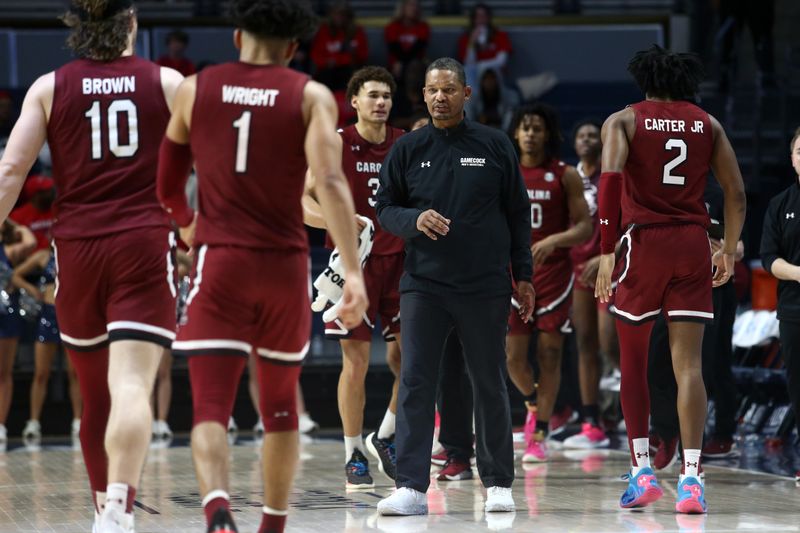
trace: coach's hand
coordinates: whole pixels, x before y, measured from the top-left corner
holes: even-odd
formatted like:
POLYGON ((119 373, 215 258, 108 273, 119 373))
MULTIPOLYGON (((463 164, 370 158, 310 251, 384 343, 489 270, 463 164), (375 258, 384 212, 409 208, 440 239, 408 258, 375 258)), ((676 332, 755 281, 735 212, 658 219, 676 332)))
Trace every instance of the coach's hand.
POLYGON ((612 294, 611 280, 615 263, 615 254, 613 253, 601 255, 598 269, 597 278, 595 285, 595 297, 599 299, 601 303, 605 303, 609 302, 612 294))
POLYGON ((358 270, 350 272, 346 272, 342 298, 338 313, 338 317, 346 329, 350 330, 360 325, 368 306, 368 301, 363 276, 361 270, 358 270))
POLYGON ((451 221, 432 209, 430 209, 421 213, 418 218, 416 224, 417 229, 433 240, 438 240, 438 236, 445 236, 449 231, 449 226, 451 221))
POLYGON ((723 285, 728 282, 733 274, 735 258, 736 253, 734 252, 726 253, 723 249, 719 249, 712 255, 712 263, 715 269, 712 280, 712 287, 716 288, 723 285))
POLYGON ((517 282, 514 296, 519 305, 519 315, 523 322, 526 323, 531 319, 533 312, 535 301, 535 292, 531 282, 521 281, 522 282, 517 282))

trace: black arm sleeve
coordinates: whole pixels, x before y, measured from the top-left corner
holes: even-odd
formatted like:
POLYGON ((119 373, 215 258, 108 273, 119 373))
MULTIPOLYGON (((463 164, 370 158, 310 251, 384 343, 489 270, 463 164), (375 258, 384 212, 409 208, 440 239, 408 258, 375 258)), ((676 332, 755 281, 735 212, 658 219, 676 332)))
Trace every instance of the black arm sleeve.
POLYGON ((407 188, 405 182, 405 175, 402 154, 395 144, 390 151, 383 163, 380 173, 380 184, 377 196, 376 212, 381 226, 388 232, 405 239, 409 239, 421 234, 416 226, 416 222, 422 210, 414 208, 405 207, 408 200, 407 188))
POLYGON ((533 273, 530 237, 531 233, 531 217, 530 204, 524 182, 520 171, 515 149, 508 138, 503 140, 500 148, 504 163, 504 186, 503 197, 511 238, 511 258, 512 272, 515 280, 530 281, 533 273))
POLYGON ((780 246, 781 237, 779 228, 777 222, 777 213, 779 209, 779 198, 774 198, 769 204, 764 219, 760 248, 760 255, 764 269, 771 273, 772 264, 780 257, 782 252, 780 246))

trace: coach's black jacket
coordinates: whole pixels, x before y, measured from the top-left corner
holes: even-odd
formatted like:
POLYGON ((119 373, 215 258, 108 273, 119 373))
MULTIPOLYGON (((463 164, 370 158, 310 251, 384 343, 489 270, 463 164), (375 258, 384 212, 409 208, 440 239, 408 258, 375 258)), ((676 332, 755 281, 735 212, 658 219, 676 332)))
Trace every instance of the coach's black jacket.
POLYGON ((488 296, 511 294, 510 264, 515 279, 530 280, 532 275, 530 204, 514 148, 505 133, 465 119, 454 128, 440 129, 431 124, 402 136, 394 145, 382 165, 376 210, 381 227, 406 240, 405 272, 400 285, 401 292, 417 290, 439 293, 474 293, 488 296), (451 221, 449 234, 434 241, 415 228, 420 213, 432 208, 451 221))
MULTIPOLYGON (((772 265, 776 259, 781 258, 794 265, 800 265, 800 183, 796 180, 794 184, 771 200, 765 215, 760 250, 763 265, 766 270, 771 272, 772 265)), ((779 320, 800 321, 800 282, 796 281, 778 280, 778 306, 777 315, 779 320)))

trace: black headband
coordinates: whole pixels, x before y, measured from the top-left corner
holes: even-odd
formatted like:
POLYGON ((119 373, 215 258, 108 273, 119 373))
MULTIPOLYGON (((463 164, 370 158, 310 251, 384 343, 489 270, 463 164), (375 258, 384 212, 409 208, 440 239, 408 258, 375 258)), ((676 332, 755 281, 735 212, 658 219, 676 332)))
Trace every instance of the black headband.
POLYGON ((99 17, 94 17, 82 7, 74 5, 71 7, 71 11, 79 17, 82 21, 99 20, 104 20, 112 17, 122 11, 133 8, 133 0, 108 0, 106 8, 99 17))

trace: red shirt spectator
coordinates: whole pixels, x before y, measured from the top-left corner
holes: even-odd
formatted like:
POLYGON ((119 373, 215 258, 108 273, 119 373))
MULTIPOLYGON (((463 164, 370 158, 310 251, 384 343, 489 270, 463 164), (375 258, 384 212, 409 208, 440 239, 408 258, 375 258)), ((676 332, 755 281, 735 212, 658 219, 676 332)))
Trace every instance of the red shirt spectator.
POLYGON ((167 54, 159 58, 156 62, 158 65, 176 70, 186 77, 195 73, 196 69, 192 61, 185 57, 185 53, 189 43, 189 37, 185 32, 178 30, 174 30, 168 34, 166 38, 167 54))
POLYGON ((10 218, 19 224, 26 226, 33 232, 37 240, 36 250, 49 248, 51 240, 51 228, 56 215, 53 206, 53 202, 55 198, 54 180, 45 176, 36 175, 28 178, 24 186, 24 191, 29 201, 11 213, 10 218))
POLYGON ((491 8, 487 4, 478 3, 473 8, 470 14, 470 27, 459 37, 459 58, 465 66, 478 65, 478 77, 487 67, 502 71, 512 50, 511 42, 507 33, 499 29, 493 24, 491 8))
POLYGON ((313 41, 310 55, 315 68, 315 78, 335 91, 345 88, 350 77, 355 69, 365 64, 368 56, 368 45, 366 35, 363 29, 355 24, 354 13, 345 0, 336 4, 330 9, 328 21, 321 25, 313 41))
POLYGON ((421 17, 420 8, 418 0, 400 0, 395 17, 384 29, 384 39, 387 45, 389 66, 396 78, 401 78, 405 65, 415 59, 424 59, 428 43, 430 39, 430 26, 421 17))

